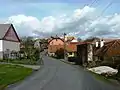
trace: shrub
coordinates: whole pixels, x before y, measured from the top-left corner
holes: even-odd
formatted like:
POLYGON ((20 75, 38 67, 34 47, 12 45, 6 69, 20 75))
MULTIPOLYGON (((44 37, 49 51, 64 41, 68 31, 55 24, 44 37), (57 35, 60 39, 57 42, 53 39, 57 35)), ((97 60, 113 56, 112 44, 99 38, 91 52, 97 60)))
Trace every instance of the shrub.
POLYGON ((103 63, 102 61, 100 65, 105 66, 109 66, 113 68, 117 68, 116 67, 115 63, 114 65, 113 62, 109 61, 103 61, 103 63))
POLYGON ((40 56, 40 51, 37 49, 35 49, 34 54, 33 53, 34 59, 35 61, 39 60, 40 56))
POLYGON ((100 65, 105 66, 109 66, 113 68, 118 68, 118 67, 120 64, 120 57, 114 57, 114 61, 112 57, 105 57, 105 58, 101 63, 100 65))
POLYGON ((61 59, 65 58, 64 57, 64 49, 61 48, 59 49, 55 52, 56 58, 61 59))

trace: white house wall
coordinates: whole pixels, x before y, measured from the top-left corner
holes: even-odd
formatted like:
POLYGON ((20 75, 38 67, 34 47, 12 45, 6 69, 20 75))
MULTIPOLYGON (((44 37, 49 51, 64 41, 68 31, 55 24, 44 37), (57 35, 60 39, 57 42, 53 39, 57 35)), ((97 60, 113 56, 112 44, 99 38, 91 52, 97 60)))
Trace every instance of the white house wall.
POLYGON ((3 43, 1 39, 0 41, 0 58, 3 58, 3 51, 2 53, 3 49, 3 43))
POLYGON ((18 42, 7 41, 3 40, 3 51, 6 51, 8 48, 11 52, 12 50, 19 51, 20 51, 20 43, 18 42))
POLYGON ((1 39, 0 41, 0 52, 4 51, 3 50, 3 43, 1 39))

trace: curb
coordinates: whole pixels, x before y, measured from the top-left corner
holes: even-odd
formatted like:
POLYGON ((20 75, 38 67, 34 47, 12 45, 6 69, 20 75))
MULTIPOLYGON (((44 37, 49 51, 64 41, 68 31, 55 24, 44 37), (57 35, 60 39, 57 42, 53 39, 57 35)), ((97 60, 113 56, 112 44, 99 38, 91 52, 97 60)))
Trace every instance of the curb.
POLYGON ((9 63, 4 62, 0 63, 0 64, 4 64, 15 65, 21 66, 27 68, 31 68, 31 69, 36 71, 40 69, 42 65, 32 65, 21 64, 9 63), (33 67, 35 66, 35 68, 33 67))

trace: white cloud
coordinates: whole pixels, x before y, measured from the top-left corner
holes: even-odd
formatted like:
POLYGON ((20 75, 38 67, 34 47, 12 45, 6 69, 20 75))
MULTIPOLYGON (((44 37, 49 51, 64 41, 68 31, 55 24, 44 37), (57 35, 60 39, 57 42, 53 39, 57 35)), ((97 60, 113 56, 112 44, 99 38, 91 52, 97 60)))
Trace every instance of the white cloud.
POLYGON ((58 34, 63 34, 61 33, 65 32, 69 35, 74 35, 78 37, 85 38, 89 37, 90 36, 94 36, 111 37, 119 37, 120 35, 120 14, 109 15, 107 16, 101 16, 100 18, 96 18, 98 17, 97 12, 99 11, 92 7, 85 6, 83 9, 78 9, 74 11, 73 10, 73 14, 69 15, 64 14, 59 16, 59 17, 48 16, 48 17, 41 18, 41 20, 35 17, 31 16, 20 15, 12 16, 8 18, 7 23, 13 23, 18 31, 20 35, 26 35, 41 36, 41 37, 53 35, 58 34))
POLYGON ((40 28, 44 31, 42 32, 52 32, 54 29, 55 25, 57 22, 56 23, 56 18, 55 18, 51 16, 47 17, 46 17, 41 20, 40 28))
POLYGON ((38 30, 40 26, 40 21, 35 17, 30 16, 26 16, 21 14, 22 15, 11 16, 9 17, 6 23, 13 23, 16 28, 17 32, 21 35, 25 35, 24 36, 28 35, 32 35, 34 33, 31 33, 35 30, 38 30))

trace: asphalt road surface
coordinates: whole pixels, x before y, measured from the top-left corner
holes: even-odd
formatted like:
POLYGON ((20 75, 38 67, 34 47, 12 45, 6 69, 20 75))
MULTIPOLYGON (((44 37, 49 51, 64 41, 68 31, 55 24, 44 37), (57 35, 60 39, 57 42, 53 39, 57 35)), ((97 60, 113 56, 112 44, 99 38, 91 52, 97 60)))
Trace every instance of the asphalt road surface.
POLYGON ((43 57, 44 63, 44 67, 40 69, 40 70, 36 72, 28 78, 23 81, 20 83, 16 85, 14 85, 8 88, 8 90, 119 90, 118 87, 102 82, 97 80, 89 73, 81 68, 76 68, 73 66, 62 62, 58 60, 56 60, 46 56, 43 57))

